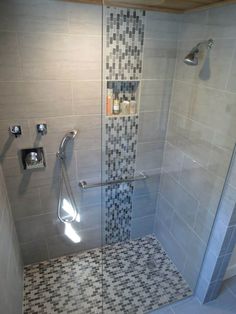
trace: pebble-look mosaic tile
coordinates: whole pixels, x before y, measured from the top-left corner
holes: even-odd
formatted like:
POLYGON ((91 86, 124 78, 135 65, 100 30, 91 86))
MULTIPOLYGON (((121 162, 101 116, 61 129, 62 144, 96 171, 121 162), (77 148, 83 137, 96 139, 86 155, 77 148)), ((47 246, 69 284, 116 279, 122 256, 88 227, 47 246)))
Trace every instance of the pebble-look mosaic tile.
POLYGON ((191 291, 179 272, 161 247, 159 242, 152 236, 147 236, 140 239, 107 246, 102 249, 96 249, 75 255, 66 256, 32 265, 25 267, 24 300, 24 314, 50 314, 59 313, 66 314, 70 313, 77 314, 93 314, 97 313, 114 314, 142 314, 160 307, 166 304, 179 300, 190 295, 191 291))

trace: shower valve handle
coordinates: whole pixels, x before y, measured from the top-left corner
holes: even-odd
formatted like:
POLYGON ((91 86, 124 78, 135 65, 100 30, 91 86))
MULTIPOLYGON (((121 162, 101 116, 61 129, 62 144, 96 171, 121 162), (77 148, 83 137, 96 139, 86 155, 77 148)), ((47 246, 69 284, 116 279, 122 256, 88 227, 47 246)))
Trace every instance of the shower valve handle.
POLYGON ((9 129, 11 134, 13 134, 16 138, 22 134, 22 130, 20 125, 13 125, 15 126, 10 126, 9 129))
POLYGON ((44 135, 47 133, 47 125, 45 123, 41 123, 36 125, 37 131, 39 134, 44 135))

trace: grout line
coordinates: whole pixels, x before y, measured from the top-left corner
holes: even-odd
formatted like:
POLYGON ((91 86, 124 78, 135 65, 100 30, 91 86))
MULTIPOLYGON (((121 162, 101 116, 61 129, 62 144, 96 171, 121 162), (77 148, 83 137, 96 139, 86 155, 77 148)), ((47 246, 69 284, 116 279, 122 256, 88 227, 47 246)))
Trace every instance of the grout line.
POLYGON ((191 82, 179 79, 174 79, 175 81, 180 82, 191 85, 195 87, 205 89, 203 88, 207 89, 217 91, 222 93, 224 93, 222 92, 231 94, 236 95, 236 91, 234 92, 229 90, 216 88, 216 87, 207 86, 203 84, 200 84, 195 82, 191 82))
POLYGON ((227 78, 225 84, 225 89, 226 91, 229 84, 230 78, 230 76, 232 72, 233 64, 235 60, 235 57, 234 59, 236 52, 236 42, 233 49, 232 48, 232 53, 230 65, 229 66, 227 78))

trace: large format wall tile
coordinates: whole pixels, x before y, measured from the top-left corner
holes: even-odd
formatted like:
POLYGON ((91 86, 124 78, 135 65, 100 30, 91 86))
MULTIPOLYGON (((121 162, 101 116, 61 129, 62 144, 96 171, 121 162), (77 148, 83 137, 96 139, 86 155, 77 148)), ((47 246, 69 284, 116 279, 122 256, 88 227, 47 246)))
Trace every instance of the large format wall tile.
POLYGON ((171 90, 172 84, 172 80, 143 80, 141 86, 140 112, 141 111, 151 111, 168 110, 168 106, 170 102, 171 90))
POLYGON ((12 1, 2 0, 0 6, 1 17, 0 22, 0 28, 4 30, 10 31, 14 31, 47 32, 60 32, 64 33, 68 31, 67 15, 66 2, 59 2, 55 0, 51 1, 46 0, 40 1, 31 0, 17 1, 12 1))
POLYGON ((22 304, 23 282, 23 268, 19 246, 14 224, 12 219, 11 210, 9 203, 6 189, 2 172, 1 165, 0 168, 0 266, 1 264, 0 275, 1 279, 0 284, 1 293, 0 298, 0 304, 1 310, 5 313, 14 313, 18 314, 22 313, 22 304))
MULTIPOLYGON (((160 197, 158 198, 155 233, 157 233, 168 253, 179 266, 181 259, 185 262, 182 271, 185 278, 193 289, 197 281, 206 245, 208 241, 220 199, 235 142, 235 116, 234 59, 235 45, 236 41, 234 12, 236 7, 231 5, 220 8, 216 8, 205 11, 184 14, 178 37, 176 65, 174 79, 165 147, 163 157, 160 191, 160 197), (213 37, 214 45, 209 52, 201 46, 199 57, 199 64, 194 67, 186 65, 183 61, 188 52, 199 42, 213 37), (184 205, 183 201, 187 195, 195 202, 195 206, 190 203, 184 205), (174 238, 179 245, 178 250, 168 243, 174 238), (166 218, 163 213, 166 211, 168 214, 166 218)), ((224 205, 224 218, 226 219, 226 212, 231 208, 234 201, 230 198, 224 205)), ((220 240, 220 229, 218 236, 220 240)), ((220 241, 216 240, 215 245, 220 241)))
POLYGON ((71 88, 69 82, 53 82, 55 81, 45 82, 0 82, 0 95, 1 99, 0 108, 0 113, 1 119, 13 120, 47 116, 56 116, 72 114, 72 105, 71 88))
POLYGON ((147 11, 146 16, 145 36, 145 40, 146 38, 159 39, 165 39, 176 40, 177 38, 179 28, 182 17, 181 15, 164 13, 160 12, 147 11))
POLYGON ((143 79, 172 79, 175 65, 176 51, 176 41, 172 40, 160 40, 146 39, 145 41, 143 65, 143 79))
POLYGON ((18 47, 16 33, 0 32, 0 79, 1 81, 6 80, 17 80, 22 78, 20 64, 18 47))
POLYGON ((78 5, 78 3, 71 3, 68 7, 69 29, 69 33, 87 35, 92 35, 90 34, 97 35, 101 40, 102 28, 102 6, 98 6, 94 5, 92 6, 88 4, 78 5))
POLYGON ((47 79, 60 80, 97 80, 101 79, 101 38, 94 36, 82 36, 75 34, 38 33, 36 37, 34 33, 19 33, 19 43, 20 55, 22 62, 23 77, 27 80, 32 80, 39 79, 43 80, 47 79))

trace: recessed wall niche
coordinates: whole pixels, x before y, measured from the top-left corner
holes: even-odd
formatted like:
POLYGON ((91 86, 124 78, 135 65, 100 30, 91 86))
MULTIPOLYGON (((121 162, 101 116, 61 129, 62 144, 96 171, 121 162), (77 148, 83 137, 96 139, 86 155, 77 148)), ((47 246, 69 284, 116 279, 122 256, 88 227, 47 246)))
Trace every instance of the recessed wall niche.
POLYGON ((107 81, 106 98, 106 116, 127 116, 134 115, 138 113, 139 102, 140 96, 140 81, 107 81), (114 102, 118 100, 119 106, 119 112, 115 113, 114 110, 114 102))

